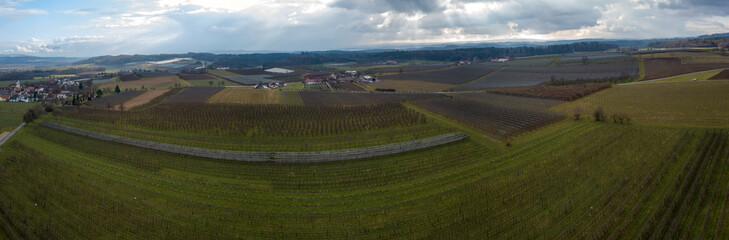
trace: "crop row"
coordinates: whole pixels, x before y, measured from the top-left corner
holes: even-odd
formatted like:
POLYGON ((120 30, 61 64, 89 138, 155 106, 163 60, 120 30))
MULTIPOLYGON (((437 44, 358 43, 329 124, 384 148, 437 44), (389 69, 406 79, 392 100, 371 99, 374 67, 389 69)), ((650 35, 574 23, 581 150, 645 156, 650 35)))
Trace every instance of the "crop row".
POLYGON ((603 64, 571 65, 539 66, 517 65, 511 64, 496 72, 474 82, 468 83, 455 88, 489 88, 512 87, 531 86, 536 85, 554 80, 562 80, 566 81, 577 80, 584 80, 613 78, 625 76, 628 77, 637 75, 639 71, 637 62, 623 62, 619 63, 603 64))
MULTIPOLYGON (((391 104, 360 106, 308 106, 304 107, 289 105, 247 105, 225 104, 167 103, 141 111, 123 112, 87 108, 75 109, 62 109, 54 113, 60 116, 78 119, 83 121, 102 122, 118 125, 129 125, 163 131, 177 131, 199 133, 205 133, 215 135, 233 135, 267 137, 274 136, 288 137, 297 136, 318 136, 384 129, 422 124, 426 122, 425 116, 398 104, 391 104)), ((180 96, 184 92, 174 96, 180 96)))
POLYGON ((170 97, 163 103, 203 103, 207 101, 211 97, 225 88, 219 87, 190 87, 185 89, 181 92, 170 97))
POLYGON ((462 140, 469 137, 462 133, 451 133, 428 138, 369 147, 328 151, 310 152, 253 152, 231 151, 191 147, 143 140, 124 137, 102 133, 89 131, 81 129, 48 122, 42 122, 41 125, 47 127, 91 138, 155 150, 185 155, 216 159, 253 162, 266 162, 268 161, 286 163, 311 163, 350 160, 375 157, 394 154, 432 147, 462 140))
POLYGON ((446 99, 415 101, 413 102, 416 106, 421 107, 431 112, 453 119, 497 136, 501 136, 506 138, 514 136, 560 120, 564 119, 564 115, 559 113, 512 108, 459 99, 446 99))
POLYGON ((87 103, 89 105, 99 107, 112 107, 123 103, 127 101, 144 93, 144 91, 126 91, 106 96, 102 96, 101 98, 97 98, 92 100, 87 103))
MULTIPOLYGON (((138 238, 293 238, 314 239, 337 238, 480 238, 605 238, 602 232, 630 238, 637 237, 635 227, 658 205, 650 201, 639 201, 646 192, 651 199, 664 192, 666 179, 674 179, 676 175, 671 166, 690 163, 680 149, 693 149, 694 138, 677 129, 646 129, 637 127, 582 122, 573 124, 548 135, 509 149, 496 151, 468 141, 390 157, 348 162, 304 165, 294 164, 250 164, 199 159, 117 145, 34 127, 22 133, 11 150, 0 155, 0 171, 8 172, 0 181, 0 214, 8 219, 1 229, 9 228, 27 237, 56 238, 107 236, 138 238), (678 154, 663 154, 678 149, 678 154)), ((718 239, 727 236, 727 229, 716 227, 721 215, 712 213, 707 224, 718 230, 718 239)), ((712 212, 720 214, 724 198, 717 198, 712 212)), ((723 182, 714 189, 725 189, 727 182, 723 182)))
POLYGON ((438 70, 417 72, 389 75, 381 77, 383 81, 394 80, 414 80, 456 84, 460 84, 477 79, 485 75, 495 71, 502 67, 502 65, 486 63, 482 64, 474 64, 438 70))
POLYGON ((702 71, 723 68, 729 68, 729 63, 718 63, 684 64, 680 58, 653 58, 649 59, 644 59, 645 73, 645 80, 655 79, 702 71))

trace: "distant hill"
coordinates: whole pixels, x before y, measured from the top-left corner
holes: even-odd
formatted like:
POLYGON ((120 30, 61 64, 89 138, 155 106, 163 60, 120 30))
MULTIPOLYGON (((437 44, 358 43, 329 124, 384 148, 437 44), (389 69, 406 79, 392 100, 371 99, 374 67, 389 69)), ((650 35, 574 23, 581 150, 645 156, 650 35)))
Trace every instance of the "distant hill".
POLYGON ((177 58, 192 58, 198 60, 214 62, 213 64, 235 68, 248 68, 260 66, 268 67, 283 66, 309 65, 336 62, 355 62, 366 63, 381 62, 387 60, 419 60, 442 61, 456 61, 475 58, 485 59, 508 56, 513 57, 518 57, 553 54, 561 54, 577 52, 602 51, 617 48, 618 45, 608 43, 592 41, 593 42, 577 42, 565 44, 511 47, 502 48, 496 47, 464 47, 452 49, 396 50, 388 50, 374 51, 370 50, 354 51, 329 51, 286 53, 225 54, 199 53, 173 54, 101 56, 79 61, 74 64, 93 64, 107 66, 119 66, 129 63, 151 61, 160 61, 177 58))
POLYGON ((50 66, 65 65, 70 64, 81 59, 79 58, 51 57, 40 57, 23 55, 13 54, 8 54, 4 55, 0 55, 0 65, 17 65, 40 66, 50 66))

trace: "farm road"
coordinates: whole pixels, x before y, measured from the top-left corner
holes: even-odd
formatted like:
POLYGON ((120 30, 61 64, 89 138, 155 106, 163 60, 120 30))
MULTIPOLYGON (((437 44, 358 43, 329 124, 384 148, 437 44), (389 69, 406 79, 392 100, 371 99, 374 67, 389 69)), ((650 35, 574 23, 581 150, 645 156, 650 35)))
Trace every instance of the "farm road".
POLYGON ((0 147, 14 135, 17 131, 23 127, 26 123, 23 123, 20 125, 8 134, 1 138, 0 141, 0 147))

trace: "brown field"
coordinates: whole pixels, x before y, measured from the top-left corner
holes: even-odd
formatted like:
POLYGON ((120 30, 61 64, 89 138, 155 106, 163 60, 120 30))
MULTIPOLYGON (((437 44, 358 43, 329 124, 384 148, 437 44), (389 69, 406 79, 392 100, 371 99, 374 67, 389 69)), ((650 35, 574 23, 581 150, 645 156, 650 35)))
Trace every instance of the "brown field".
POLYGON ((186 83, 181 80, 176 76, 165 76, 163 77, 146 78, 139 80, 126 82, 116 83, 109 83, 101 85, 99 88, 103 89, 106 88, 114 88, 117 84, 121 89, 130 88, 141 88, 141 86, 145 86, 145 88, 150 89, 156 88, 160 89, 163 88, 167 88, 166 85, 172 86, 173 83, 178 81, 182 83, 186 83))
MULTIPOLYGON (((166 92, 167 92, 171 89, 166 89, 164 90, 150 90, 136 97, 131 99, 124 103, 125 109, 130 109, 147 103, 153 99, 160 96, 166 92)), ((119 106, 116 106, 115 109, 119 109, 119 106)))
POLYGON ((654 58, 650 59, 644 59, 645 73, 645 80, 655 79, 696 72, 722 68, 729 68, 729 63, 713 63, 691 64, 686 64, 679 58, 654 58))
POLYGON ((553 99, 567 101, 571 101, 588 95, 610 87, 612 85, 608 83, 602 83, 598 84, 580 84, 561 86, 544 86, 542 85, 527 87, 499 88, 488 90, 489 92, 494 93, 507 95, 553 99))
POLYGON ((709 78, 709 80, 729 80, 729 70, 724 70, 722 71, 716 75, 712 76, 714 77, 709 78))
POLYGON ((234 88, 226 88, 211 97, 206 101, 209 103, 223 103, 246 104, 281 104, 281 94, 279 90, 256 89, 240 87, 236 87, 234 88))
POLYGON ((377 88, 386 89, 394 89, 398 91, 439 91, 450 88, 456 85, 453 84, 443 83, 423 81, 411 80, 382 80, 382 81, 365 85, 372 90, 377 88))
POLYGON ((700 64, 723 63, 729 63, 729 57, 709 52, 665 52, 663 53, 657 53, 640 55, 641 58, 679 58, 683 64, 700 64))

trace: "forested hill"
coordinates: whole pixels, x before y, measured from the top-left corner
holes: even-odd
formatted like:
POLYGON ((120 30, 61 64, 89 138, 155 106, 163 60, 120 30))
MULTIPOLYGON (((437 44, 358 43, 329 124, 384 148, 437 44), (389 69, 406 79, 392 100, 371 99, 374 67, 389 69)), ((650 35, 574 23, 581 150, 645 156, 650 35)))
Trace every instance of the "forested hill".
POLYGON ((694 48, 717 47, 723 49, 729 48, 729 37, 705 38, 698 38, 686 39, 682 40, 666 41, 662 41, 650 43, 648 46, 654 48, 694 48))
POLYGON ((542 46, 529 46, 505 48, 490 47, 486 48, 470 48, 447 50, 405 50, 374 52, 366 51, 332 51, 289 53, 245 54, 220 54, 202 53, 138 55, 100 56, 76 62, 76 64, 93 64, 109 66, 116 65, 122 65, 127 63, 149 61, 158 61, 176 58, 193 58, 199 60, 214 62, 214 64, 236 68, 243 68, 259 66, 284 66, 318 64, 332 62, 355 62, 366 63, 387 60, 422 60, 445 61, 471 60, 475 57, 479 59, 486 59, 500 57, 518 57, 553 54, 561 54, 577 52, 602 51, 619 47, 617 45, 600 42, 577 42, 577 43, 542 46))

